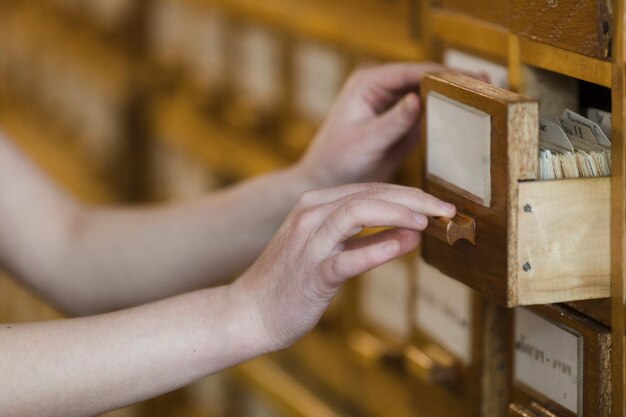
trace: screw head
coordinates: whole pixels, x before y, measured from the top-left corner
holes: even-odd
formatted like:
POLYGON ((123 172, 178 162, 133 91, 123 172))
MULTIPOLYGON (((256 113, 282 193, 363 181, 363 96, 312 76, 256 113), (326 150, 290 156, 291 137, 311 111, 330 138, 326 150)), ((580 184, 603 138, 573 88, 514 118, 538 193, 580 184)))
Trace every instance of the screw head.
POLYGON ((533 212, 532 211, 532 206, 530 204, 526 204, 523 208, 524 212, 529 213, 533 212))
POLYGON ((531 270, 532 269, 532 265, 531 267, 530 263, 526 262, 522 267, 525 272, 527 272, 531 270))

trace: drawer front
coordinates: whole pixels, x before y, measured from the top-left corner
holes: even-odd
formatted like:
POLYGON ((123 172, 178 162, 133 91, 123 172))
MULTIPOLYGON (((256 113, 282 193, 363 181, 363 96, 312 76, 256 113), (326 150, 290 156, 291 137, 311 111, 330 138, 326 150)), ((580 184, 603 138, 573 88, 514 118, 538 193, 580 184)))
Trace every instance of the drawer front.
MULTIPOLYGON (((421 392, 427 393, 444 389, 453 397, 460 397, 464 404, 464 415, 503 416, 508 404, 509 359, 510 349, 509 344, 510 310, 505 309, 486 299, 468 287, 445 275, 419 258, 416 267, 415 303, 413 307, 414 344, 405 350, 405 363, 421 392)), ((441 409, 448 410, 449 404, 440 404, 441 409)))
POLYGON ((348 70, 348 61, 342 54, 328 46, 313 41, 301 40, 295 46, 293 67, 294 75, 294 105, 299 115, 314 123, 318 123, 322 121, 330 109, 341 87, 348 70))
POLYGON ((512 410, 533 410, 539 415, 554 415, 566 417, 610 416, 610 329, 566 307, 550 305, 531 308, 520 308, 515 311, 513 354, 513 401, 512 410))
POLYGON ((611 4, 610 0, 581 1, 577 0, 510 0, 510 26, 512 31, 526 37, 564 49, 597 58, 604 59, 608 57, 612 32, 612 23, 611 4))
POLYGON ((425 104, 424 143, 426 159, 425 190, 442 199, 455 204, 459 212, 474 219, 476 226, 475 245, 463 240, 452 245, 428 236, 424 239, 423 255, 426 261, 445 273, 504 305, 510 305, 508 277, 510 265, 517 261, 508 259, 515 243, 510 238, 508 230, 515 227, 517 216, 518 181, 537 178, 538 167, 538 106, 536 102, 510 92, 464 76, 455 74, 435 74, 427 77, 422 86, 422 98, 425 104))
POLYGON ((255 25, 241 25, 235 41, 234 52, 235 57, 232 76, 235 84, 236 93, 259 105, 269 107, 277 105, 281 98, 282 82, 284 78, 283 68, 284 68, 283 58, 282 41, 278 33, 269 28, 255 25))
POLYGON ((418 332, 442 347, 454 356, 460 364, 467 366, 474 362, 474 342, 474 306, 475 292, 468 287, 445 275, 432 266, 420 261, 418 266, 414 314, 415 326, 418 332))
POLYGON ((405 257, 381 266, 364 274, 359 281, 359 296, 358 301, 360 321, 369 329, 380 335, 399 340, 406 340, 410 332, 409 319, 410 287, 409 265, 405 257))

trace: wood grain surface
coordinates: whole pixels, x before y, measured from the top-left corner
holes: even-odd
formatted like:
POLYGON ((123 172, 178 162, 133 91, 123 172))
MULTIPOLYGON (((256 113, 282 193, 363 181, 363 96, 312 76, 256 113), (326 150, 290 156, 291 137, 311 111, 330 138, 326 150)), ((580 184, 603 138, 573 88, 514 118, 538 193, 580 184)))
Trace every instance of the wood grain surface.
POLYGON ((603 59, 609 57, 609 49, 613 28, 610 0, 589 1, 583 0, 510 0, 510 26, 512 31, 523 36, 584 55, 603 59))
POLYGON ((574 180, 525 182, 519 185, 518 230, 510 232, 517 238, 518 262, 515 278, 517 298, 514 303, 525 305, 581 299, 604 298, 610 296, 610 256, 606 249, 610 243, 610 178, 575 179, 574 180))

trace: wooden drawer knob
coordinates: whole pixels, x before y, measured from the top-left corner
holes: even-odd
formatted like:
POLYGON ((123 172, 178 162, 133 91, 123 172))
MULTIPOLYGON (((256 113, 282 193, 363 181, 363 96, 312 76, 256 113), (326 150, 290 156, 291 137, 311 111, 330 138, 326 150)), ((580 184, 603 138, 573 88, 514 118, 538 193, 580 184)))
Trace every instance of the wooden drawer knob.
POLYGON ((472 245, 476 245, 475 238, 476 226, 474 218, 461 214, 457 214, 454 218, 438 217, 433 217, 429 218, 429 225, 425 232, 431 236, 452 245, 459 240, 468 240, 472 245))

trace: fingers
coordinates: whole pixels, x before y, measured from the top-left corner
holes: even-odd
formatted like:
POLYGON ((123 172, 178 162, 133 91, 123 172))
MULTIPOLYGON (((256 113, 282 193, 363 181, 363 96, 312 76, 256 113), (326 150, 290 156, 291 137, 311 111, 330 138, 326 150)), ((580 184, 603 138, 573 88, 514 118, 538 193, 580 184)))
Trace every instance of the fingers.
POLYGON ((409 133, 413 132, 418 121, 420 110, 420 102, 418 96, 413 93, 409 93, 401 100, 396 103, 391 109, 379 116, 369 121, 365 128, 365 134, 363 140, 373 142, 373 146, 382 149, 387 149, 401 139, 406 137, 409 133))
POLYGON ((377 233, 349 240, 345 243, 344 251, 352 251, 361 249, 367 246, 370 246, 387 241, 397 239, 398 236, 403 236, 407 234, 415 239, 417 245, 421 239, 421 233, 410 229, 395 228, 393 229, 386 229, 377 233))
POLYGON ((454 206, 416 188, 384 183, 367 183, 363 184, 354 184, 323 190, 311 191, 303 194, 298 204, 303 209, 315 209, 320 217, 327 218, 335 211, 357 199, 379 200, 403 205, 415 212, 428 216, 441 217, 439 216, 454 217, 456 210, 454 206))
POLYGON ((425 229, 428 223, 426 216, 412 210, 407 206, 389 201, 358 198, 354 198, 333 212, 321 226, 314 235, 315 240, 323 245, 322 247, 335 249, 342 246, 344 242, 358 234, 365 227, 396 227, 419 231, 425 229))
POLYGON ((404 206, 413 212, 421 214, 425 216, 433 216, 437 217, 442 216, 453 217, 456 213, 454 206, 443 201, 436 197, 415 188, 401 186, 389 187, 380 186, 346 197, 338 201, 335 205, 336 210, 343 206, 350 204, 355 199, 364 199, 394 203, 404 206))
POLYGON ((383 65, 370 69, 360 70, 356 77, 357 83, 369 86, 374 86, 382 90, 390 92, 395 92, 418 87, 424 77, 428 73, 444 70, 446 67, 435 63, 428 62, 424 63, 395 63, 383 65))
POLYGON ((353 247, 349 248, 338 254, 327 259, 322 266, 323 276, 325 283, 330 288, 336 288, 349 278, 358 275, 403 255, 415 249, 419 243, 420 237, 419 232, 403 229, 393 229, 378 234, 357 240, 353 247))
POLYGON ((348 184, 330 188, 315 190, 311 190, 304 193, 300 196, 298 203, 301 207, 313 207, 335 202, 352 195, 356 196, 359 193, 368 193, 373 194, 380 190, 394 189, 395 190, 402 190, 410 192, 422 192, 416 189, 399 185, 387 183, 356 183, 354 184, 348 184))

